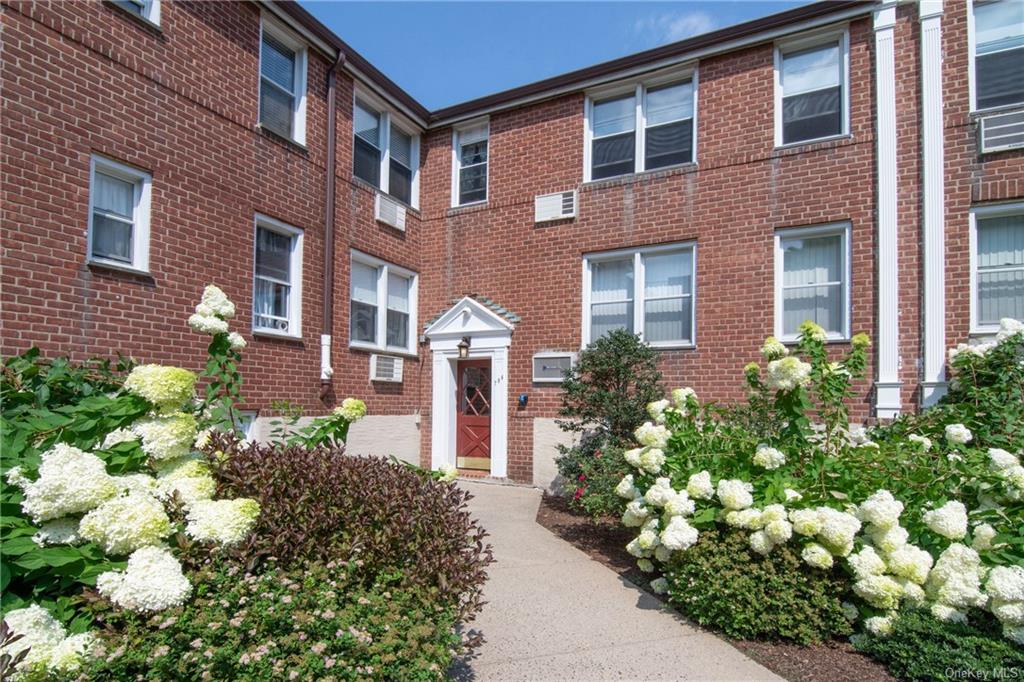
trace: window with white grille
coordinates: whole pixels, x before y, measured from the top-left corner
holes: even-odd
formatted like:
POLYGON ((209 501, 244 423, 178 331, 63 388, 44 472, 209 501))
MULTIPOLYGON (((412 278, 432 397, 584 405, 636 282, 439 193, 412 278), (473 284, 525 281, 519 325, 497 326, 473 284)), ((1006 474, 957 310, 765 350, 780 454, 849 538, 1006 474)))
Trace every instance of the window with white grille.
POLYGON ((489 127, 486 121, 455 129, 453 136, 453 207, 487 201, 489 127))
POLYGON ((412 127, 381 105, 371 102, 372 96, 364 93, 356 96, 353 108, 353 175, 368 183, 401 203, 414 208, 418 206, 418 177, 420 136, 414 132, 412 127))
POLYGON ((140 271, 148 271, 150 201, 151 191, 151 176, 147 173, 100 156, 95 156, 91 158, 89 219, 88 234, 88 258, 91 262, 140 271))
POLYGON ((846 134, 848 127, 847 33, 842 33, 790 41, 776 47, 776 145, 784 145, 806 142, 846 134))
POLYGON ((301 336, 300 312, 301 308, 302 230, 265 216, 257 216, 255 230, 254 263, 253 331, 297 337, 301 336))
POLYGON ((776 336, 784 340, 797 339, 800 324, 809 320, 823 327, 830 338, 844 339, 849 337, 849 294, 850 288, 849 225, 843 223, 810 228, 783 229, 776 233, 775 319, 776 336))
POLYGON ((974 107, 977 111, 1024 104, 1024 3, 1020 0, 972 0, 972 25, 971 40, 973 44, 972 59, 974 107))
POLYGON ((350 346, 394 352, 416 353, 416 305, 417 277, 416 273, 360 252, 352 251, 351 272, 350 346))

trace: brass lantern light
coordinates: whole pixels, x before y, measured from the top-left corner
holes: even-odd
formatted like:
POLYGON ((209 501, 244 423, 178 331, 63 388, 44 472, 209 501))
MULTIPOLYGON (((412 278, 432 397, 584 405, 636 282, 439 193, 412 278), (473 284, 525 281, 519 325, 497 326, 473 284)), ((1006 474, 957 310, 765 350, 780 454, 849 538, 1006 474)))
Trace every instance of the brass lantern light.
POLYGON ((458 351, 458 355, 460 359, 466 359, 468 356, 471 341, 469 336, 464 336, 461 341, 457 345, 458 351))

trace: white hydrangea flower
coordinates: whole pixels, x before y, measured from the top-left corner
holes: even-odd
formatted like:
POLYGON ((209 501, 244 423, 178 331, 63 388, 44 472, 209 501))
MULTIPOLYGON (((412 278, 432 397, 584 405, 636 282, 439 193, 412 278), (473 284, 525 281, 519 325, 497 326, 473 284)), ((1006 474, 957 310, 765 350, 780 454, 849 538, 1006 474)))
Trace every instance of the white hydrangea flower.
POLYGON ((106 554, 121 555, 129 554, 140 548, 158 544, 172 532, 173 528, 162 504, 154 497, 138 492, 130 493, 110 499, 85 515, 80 522, 79 531, 82 537, 99 545, 106 554))
POLYGON ((929 575, 925 585, 929 598, 933 601, 961 610, 983 606, 987 600, 980 587, 982 570, 980 558, 976 551, 960 543, 953 543, 940 555, 929 575))
POLYGON ((990 448, 988 451, 991 469, 996 472, 1003 472, 1021 464, 1018 457, 1003 449, 997 448, 990 448))
POLYGON ((680 516, 673 516, 669 521, 665 528, 662 532, 660 538, 660 543, 668 549, 672 551, 685 550, 692 546, 697 542, 699 535, 697 529, 690 525, 684 517, 680 516))
POLYGON ((196 436, 195 440, 193 444, 196 449, 201 450, 205 448, 209 444, 211 437, 215 430, 214 427, 208 427, 199 431, 196 436))
POLYGON ((635 468, 640 468, 640 456, 644 450, 644 448, 636 448, 624 451, 624 459, 627 463, 635 468))
POLYGON ((649 551, 660 545, 660 536, 658 530, 660 524, 658 518, 652 518, 645 522, 641 529, 641 531, 637 537, 638 544, 642 550, 649 551))
POLYGON ((646 422, 637 428, 634 434, 637 442, 649 448, 662 449, 666 447, 671 433, 664 425, 656 425, 650 422, 646 422))
POLYGON ((784 488, 784 494, 787 502, 792 502, 799 501, 803 499, 803 495, 795 490, 790 488, 784 488))
POLYGON ((652 591, 656 594, 663 594, 667 592, 668 588, 668 584, 666 579, 663 577, 654 580, 650 582, 650 587, 652 591))
POLYGON ((865 546, 859 552, 850 554, 847 558, 849 564, 855 575, 859 579, 863 579, 875 575, 883 574, 888 570, 885 562, 877 553, 873 547, 865 546))
POLYGON ((733 527, 751 530, 758 530, 762 528, 764 524, 761 511, 755 508, 749 508, 736 511, 730 511, 726 513, 725 518, 726 524, 733 527))
POLYGON ((806 320, 800 324, 799 329, 801 336, 823 342, 827 340, 827 333, 824 328, 810 320, 806 320))
POLYGON ((628 527, 639 527, 643 525, 650 516, 650 512, 644 504, 642 496, 628 503, 622 517, 622 524, 628 527))
POLYGON ((672 487, 670 478, 664 477, 659 477, 652 486, 648 489, 644 495, 644 499, 647 504, 659 508, 664 506, 668 500, 675 492, 672 487))
POLYGON ((948 501, 940 508, 928 511, 923 514, 923 521, 932 531, 948 539, 957 540, 964 538, 967 532, 968 522, 966 507, 960 501, 948 501))
POLYGON ((176 495, 186 507, 197 501, 211 499, 216 491, 216 484, 205 461, 194 456, 187 456, 158 463, 154 494, 164 501, 176 495))
POLYGON ((169 460, 185 456, 190 453, 197 434, 197 427, 195 419, 192 415, 184 413, 175 413, 142 419, 135 422, 132 428, 142 439, 142 449, 149 456, 156 460, 169 460))
POLYGON ((789 355, 789 351, 787 347, 774 336, 768 336, 765 340, 760 352, 765 359, 769 361, 777 360, 789 355))
POLYGON ((793 510, 789 513, 789 518, 794 527, 794 531, 801 535, 812 537, 816 535, 820 532, 822 525, 822 520, 816 509, 799 509, 793 510))
POLYGON ((677 410, 684 415, 688 414, 688 409, 691 402, 697 402, 697 393, 691 388, 685 387, 673 390, 671 394, 672 400, 677 410))
POLYGON ((985 585, 985 591, 994 598, 1007 602, 1024 602, 1024 566, 997 566, 990 569, 985 585))
POLYGON ((791 391, 810 382, 811 365, 802 361, 795 357, 791 356, 769 362, 767 368, 767 377, 766 384, 769 389, 775 391, 791 391))
POLYGON ((127 391, 150 402, 160 411, 171 412, 178 410, 193 398, 197 376, 192 372, 183 368, 153 364, 135 366, 123 384, 127 391))
POLYGON ((996 335, 997 342, 1001 342, 1018 334, 1024 333, 1024 323, 1015 319, 1009 317, 1000 319, 1000 328, 996 335))
POLYGON ((890 492, 883 489, 876 492, 867 498, 857 509, 857 516, 862 522, 871 523, 875 528, 885 529, 896 525, 904 508, 903 504, 894 498, 890 492))
POLYGON ((664 507, 665 514, 670 517, 679 516, 687 517, 693 514, 695 510, 695 503, 689 497, 688 492, 684 491, 675 491, 666 501, 664 507))
POLYGON ((350 397, 343 400, 341 405, 334 409, 334 414, 339 415, 351 423, 358 421, 366 415, 367 409, 364 401, 350 397))
POLYGON ((648 558, 654 553, 649 550, 645 549, 640 546, 639 536, 632 539, 626 546, 626 551, 631 555, 638 558, 648 558))
POLYGON ((998 599, 993 599, 990 605, 990 609, 994 616, 1005 626, 1020 626, 1024 625, 1024 602, 1020 601, 1005 601, 998 599))
POLYGON ((637 559, 637 566, 642 572, 647 573, 652 573, 655 569, 654 565, 649 559, 643 558, 645 559, 637 559))
POLYGON ((909 534, 907 530, 899 525, 895 525, 889 528, 880 528, 869 524, 866 532, 873 545, 880 551, 886 553, 890 553, 894 552, 901 547, 906 544, 909 534))
POLYGON ((971 441, 973 437, 971 431, 962 424, 957 423, 945 426, 945 436, 948 441, 955 444, 965 444, 971 441))
POLYGON ((828 569, 832 567, 834 562, 833 555, 824 547, 817 543, 811 542, 806 545, 801 552, 801 556, 806 563, 815 568, 824 569, 828 569))
POLYGON ((456 480, 458 476, 458 469, 453 465, 446 462, 439 466, 438 470, 441 474, 439 480, 443 482, 450 482, 456 480))
POLYGON ((97 588, 100 594, 122 608, 137 612, 158 611, 183 604, 191 592, 191 584, 183 574, 181 565, 168 549, 160 547, 144 547, 131 554, 125 571, 111 571, 100 574, 97 579, 97 588))
POLYGON ((932 445, 931 439, 926 436, 923 436, 915 434, 908 435, 908 440, 915 443, 919 444, 922 449, 927 452, 931 449, 932 445))
POLYGON ((14 634, 21 635, 21 639, 5 646, 0 651, 13 657, 24 650, 29 649, 27 656, 18 667, 19 672, 40 675, 48 666, 54 651, 66 637, 66 630, 47 610, 37 604, 32 604, 28 607, 10 611, 3 619, 14 634))
POLYGON ((658 424, 663 424, 665 420, 665 410, 669 407, 670 403, 668 399, 661 399, 663 400, 654 401, 647 404, 646 409, 650 417, 658 424))
POLYGON ((893 616, 890 615, 886 616, 876 616, 865 619, 864 623, 864 627, 866 631, 873 635, 881 637, 887 636, 891 633, 893 624, 893 616))
POLYGON ((113 477, 116 486, 119 494, 135 491, 151 495, 157 495, 157 482, 155 478, 145 473, 132 473, 113 477))
POLYGON ((671 550, 662 544, 658 544, 660 545, 654 549, 653 555, 656 560, 662 563, 668 562, 671 557, 671 550))
POLYGON ((50 657, 48 668, 52 672, 64 674, 74 673, 80 669, 85 659, 91 655, 99 647, 99 641, 95 634, 89 632, 67 636, 53 650, 50 657))
POLYGON ((992 541, 997 534, 995 529, 989 524, 983 523, 974 528, 972 535, 972 548, 978 551, 986 551, 993 548, 992 541))
POLYGON ((792 524, 784 519, 774 519, 765 524, 763 530, 767 537, 776 545, 786 543, 792 536, 793 532, 793 528, 792 524))
POLYGON ((229 328, 228 322, 218 317, 210 315, 203 315, 196 313, 188 317, 188 324, 195 332, 213 335, 227 333, 229 328))
POLYGON ((835 554, 841 556, 846 556, 852 551, 854 538, 861 527, 861 522, 852 514, 838 511, 828 507, 818 507, 818 511, 822 524, 821 529, 817 535, 818 541, 835 554))
MULTIPOLYGON (((205 287, 199 305, 204 306, 203 311, 220 317, 226 320, 234 317, 235 313, 235 306, 220 288, 212 284, 205 287)), ((197 313, 201 310, 197 307, 197 313)))
POLYGON ((932 615, 941 621, 967 624, 967 619, 966 613, 943 603, 933 603, 929 610, 932 615))
POLYGON ((228 341, 231 349, 236 351, 243 350, 247 345, 245 338, 237 332, 230 332, 228 335, 228 341))
POLYGON ((634 483, 634 478, 632 474, 628 474, 618 483, 615 489, 615 494, 624 499, 632 500, 637 496, 638 491, 634 483))
POLYGON ((710 474, 707 470, 694 474, 689 477, 686 490, 691 498, 698 499, 711 499, 715 493, 715 489, 711 482, 710 474))
POLYGON ((640 456, 640 468, 647 473, 654 474, 660 473, 662 465, 666 462, 664 452, 660 449, 651 447, 644 450, 640 456))
POLYGON ((851 623, 855 622, 860 618, 859 610, 855 605, 850 602, 844 601, 841 605, 841 609, 844 617, 851 623))
POLYGON ((105 450, 123 442, 126 442, 138 440, 138 435, 133 432, 130 428, 119 428, 107 434, 102 443, 100 449, 105 450))
POLYGON ((774 470, 785 464, 786 460, 785 454, 775 448, 760 443, 757 447, 753 459, 754 464, 767 470, 774 470))
POLYGON ((717 489, 717 495, 720 502, 727 510, 740 510, 748 507, 753 504, 753 498, 751 494, 753 487, 750 483, 737 479, 723 479, 719 481, 717 489))
POLYGON ((61 442, 42 454, 37 479, 32 482, 20 474, 8 477, 21 482, 24 495, 22 509, 36 523, 87 512, 117 493, 112 477, 107 474, 105 463, 98 457, 61 442))
POLYGON ((748 539, 749 545, 752 550, 762 555, 768 555, 776 545, 762 529, 751 533, 748 539))
POLYGON ((255 500, 246 498, 221 500, 200 500, 190 505, 187 514, 186 534, 194 539, 206 542, 211 541, 223 546, 231 546, 237 544, 246 538, 254 526, 260 510, 259 504, 255 500))
POLYGON ((897 608, 903 591, 899 583, 888 575, 867 575, 857 580, 853 586, 854 592, 872 606, 876 608, 888 610, 897 608))
POLYGON ((896 580, 899 584, 903 592, 902 600, 904 605, 913 608, 919 608, 925 605, 927 601, 927 596, 925 591, 918 583, 906 578, 897 578, 896 580))
POLYGON ((42 547, 57 545, 76 545, 85 542, 79 533, 79 519, 72 517, 65 517, 44 523, 32 537, 33 542, 42 547))
POLYGON ((909 580, 919 585, 923 585, 926 581, 934 562, 932 555, 924 549, 908 544, 904 544, 886 555, 888 569, 895 575, 909 580))

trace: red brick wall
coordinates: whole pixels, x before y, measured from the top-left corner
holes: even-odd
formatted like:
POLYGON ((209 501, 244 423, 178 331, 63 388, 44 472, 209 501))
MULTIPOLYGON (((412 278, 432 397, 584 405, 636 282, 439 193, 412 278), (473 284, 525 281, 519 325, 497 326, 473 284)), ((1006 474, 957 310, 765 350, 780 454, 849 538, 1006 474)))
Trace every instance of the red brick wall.
POLYGON ((1018 150, 980 156, 977 147, 977 121, 970 113, 967 14, 967 2, 946 3, 942 20, 946 188, 946 341, 948 347, 967 340, 970 328, 969 210, 974 205, 1024 197, 1024 151, 1018 150))
MULTIPOLYGON (((531 357, 538 350, 578 350, 581 340, 581 274, 583 254, 615 248, 693 240, 697 243, 697 348, 663 352, 662 365, 669 386, 691 385, 703 399, 736 400, 743 396, 742 369, 756 354, 765 336, 773 333, 773 240, 775 229, 848 220, 852 226, 852 330, 872 333, 875 300, 872 34, 868 20, 851 24, 851 138, 783 151, 774 150, 773 47, 768 44, 701 61, 699 70, 698 169, 686 168, 583 184, 583 95, 576 94, 490 117, 490 196, 487 206, 450 210, 451 130, 430 134, 425 171, 422 310, 426 316, 442 310, 452 298, 471 291, 489 296, 521 316, 510 346, 510 477, 519 480, 531 479, 532 417, 555 417, 559 400, 559 389, 531 384, 531 357), (579 188, 579 218, 540 226, 533 223, 534 195, 579 188), (530 396, 527 409, 517 408, 514 398, 523 392, 530 396)), ((865 383, 853 411, 859 419, 868 416, 868 402, 865 383)), ((429 457, 429 436, 424 428, 423 455, 429 457)), ((430 411, 429 394, 421 407, 425 415, 430 411)))

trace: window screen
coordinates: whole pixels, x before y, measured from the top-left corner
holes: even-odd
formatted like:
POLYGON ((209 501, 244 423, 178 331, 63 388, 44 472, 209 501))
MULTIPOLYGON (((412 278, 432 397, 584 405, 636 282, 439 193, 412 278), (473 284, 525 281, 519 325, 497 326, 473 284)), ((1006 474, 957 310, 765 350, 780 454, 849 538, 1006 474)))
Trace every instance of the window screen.
POLYGON ((378 305, 377 287, 378 269, 361 263, 353 262, 351 273, 351 340, 373 343, 377 342, 376 325, 378 305))
POLYGON ((293 237, 259 226, 256 231, 254 308, 255 314, 255 327, 285 332, 292 332, 290 316, 291 280, 291 260, 293 237))
POLYGON ((413 142, 412 137, 399 130, 392 125, 390 133, 390 141, 389 154, 390 158, 389 169, 389 194, 407 204, 411 204, 413 170, 412 169, 412 150, 413 142))
POLYGON ((92 206, 92 256, 131 264, 133 251, 134 212, 136 192, 136 184, 98 171, 94 175, 92 206))

